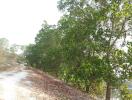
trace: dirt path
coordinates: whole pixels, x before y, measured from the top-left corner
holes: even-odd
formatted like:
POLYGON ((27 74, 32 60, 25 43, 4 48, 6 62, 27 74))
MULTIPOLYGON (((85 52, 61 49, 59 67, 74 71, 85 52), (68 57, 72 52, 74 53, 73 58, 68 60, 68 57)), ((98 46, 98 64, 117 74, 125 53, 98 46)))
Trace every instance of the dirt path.
POLYGON ((11 70, 8 70, 0 72, 0 100, 94 100, 90 98, 85 94, 77 90, 72 88, 61 81, 47 74, 35 69, 29 68, 31 69, 25 69, 24 66, 20 65, 14 65, 16 66, 9 69, 11 70))

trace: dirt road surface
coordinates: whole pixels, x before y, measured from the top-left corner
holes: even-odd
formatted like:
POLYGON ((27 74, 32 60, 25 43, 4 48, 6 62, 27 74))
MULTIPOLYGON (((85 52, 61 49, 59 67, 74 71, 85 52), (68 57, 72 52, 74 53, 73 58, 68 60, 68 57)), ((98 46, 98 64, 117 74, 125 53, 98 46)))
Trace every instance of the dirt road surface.
POLYGON ((0 100, 93 100, 85 94, 67 85, 63 82, 45 73, 38 70, 32 68, 28 68, 28 70, 25 66, 15 63, 14 64, 10 64, 0 65, 0 69, 2 69, 0 72, 0 100))

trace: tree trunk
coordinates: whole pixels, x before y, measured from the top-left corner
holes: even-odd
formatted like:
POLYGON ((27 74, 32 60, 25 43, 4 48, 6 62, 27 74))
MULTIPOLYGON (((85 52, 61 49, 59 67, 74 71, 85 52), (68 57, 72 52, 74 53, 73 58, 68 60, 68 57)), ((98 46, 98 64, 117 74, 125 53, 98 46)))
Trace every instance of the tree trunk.
POLYGON ((107 84, 106 95, 106 99, 104 100, 110 100, 111 94, 111 87, 109 81, 107 84))

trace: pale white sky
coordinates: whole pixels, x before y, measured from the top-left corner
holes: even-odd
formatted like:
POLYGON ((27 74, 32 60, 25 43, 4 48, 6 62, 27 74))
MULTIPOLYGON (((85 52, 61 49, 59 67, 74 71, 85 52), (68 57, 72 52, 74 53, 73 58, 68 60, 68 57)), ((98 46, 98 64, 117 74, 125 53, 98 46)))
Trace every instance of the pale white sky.
POLYGON ((59 0, 0 0, 0 38, 3 37, 7 38, 11 44, 15 44, 13 43, 20 44, 24 44, 33 43, 34 39, 34 38, 38 32, 41 27, 42 24, 44 20, 47 20, 48 24, 56 24, 59 19, 61 14, 60 13, 57 8, 57 1, 59 0))

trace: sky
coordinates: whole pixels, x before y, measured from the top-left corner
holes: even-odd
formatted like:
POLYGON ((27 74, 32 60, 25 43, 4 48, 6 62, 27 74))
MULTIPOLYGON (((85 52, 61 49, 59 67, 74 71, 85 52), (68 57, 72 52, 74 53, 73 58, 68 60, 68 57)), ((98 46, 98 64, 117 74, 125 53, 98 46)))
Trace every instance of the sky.
POLYGON ((36 35, 41 28, 41 26, 44 20, 45 20, 49 23, 47 24, 56 24, 59 19, 61 15, 57 8, 57 1, 59 0, 0 0, 0 38, 4 38, 3 37, 8 39, 11 45, 12 44, 27 45, 27 44, 35 42, 34 41, 34 39, 36 35))

